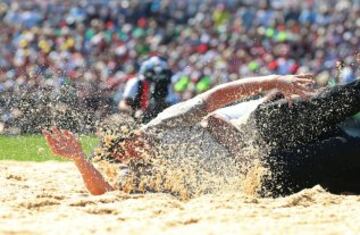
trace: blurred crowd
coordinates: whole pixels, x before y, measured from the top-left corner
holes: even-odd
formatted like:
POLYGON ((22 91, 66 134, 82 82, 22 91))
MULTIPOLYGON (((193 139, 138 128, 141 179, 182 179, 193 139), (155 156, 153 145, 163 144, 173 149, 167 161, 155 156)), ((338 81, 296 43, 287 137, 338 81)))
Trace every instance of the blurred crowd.
MULTIPOLYGON (((135 76, 142 61, 152 55, 160 55, 166 57, 174 73, 172 79, 174 92, 173 103, 184 100, 204 91, 215 85, 247 76, 278 73, 287 74, 310 72, 315 74, 320 85, 349 82, 359 77, 360 19, 360 0, 192 0, 175 1, 171 0, 23 0, 3 0, 0 4, 0 94, 19 94, 41 89, 49 89, 53 92, 58 92, 65 86, 73 87, 74 96, 81 100, 87 100, 89 107, 102 100, 115 105, 121 98, 125 82, 135 76)), ((11 120, 12 112, 0 116, 0 122, 11 120)), ((0 106, 0 114, 4 113, 4 108, 0 106)))

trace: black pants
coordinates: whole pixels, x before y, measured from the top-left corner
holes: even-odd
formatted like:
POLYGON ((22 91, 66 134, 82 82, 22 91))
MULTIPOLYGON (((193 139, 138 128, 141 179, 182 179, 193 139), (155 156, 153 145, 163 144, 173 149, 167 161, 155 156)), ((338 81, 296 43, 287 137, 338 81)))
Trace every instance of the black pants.
POLYGON ((261 192, 264 195, 270 194, 274 196, 283 195, 287 195, 319 184, 320 185, 333 193, 352 192, 350 193, 360 194, 360 139, 346 135, 340 136, 332 137, 304 145, 299 145, 293 148, 279 149, 270 152, 266 157, 265 163, 271 174, 264 177, 261 192))
POLYGON ((299 100, 295 101, 292 108, 283 100, 261 105, 252 114, 261 139, 269 146, 269 150, 264 158, 265 165, 270 169, 271 176, 264 178, 263 194, 270 192, 274 195, 285 195, 318 184, 323 186, 333 193, 347 192, 360 193, 360 139, 349 136, 340 130, 337 126, 340 122, 360 111, 360 80, 350 83, 325 90, 309 100, 299 100))

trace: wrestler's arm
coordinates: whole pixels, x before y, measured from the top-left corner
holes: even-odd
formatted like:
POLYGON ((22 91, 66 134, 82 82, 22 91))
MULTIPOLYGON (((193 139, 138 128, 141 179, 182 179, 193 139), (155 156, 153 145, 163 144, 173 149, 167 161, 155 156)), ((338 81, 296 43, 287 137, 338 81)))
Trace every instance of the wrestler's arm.
POLYGON ((105 180, 99 171, 86 159, 79 142, 76 138, 71 132, 67 131, 61 131, 56 128, 52 128, 52 132, 44 131, 43 130, 43 134, 51 150, 54 154, 62 157, 66 159, 73 160, 76 166, 80 172, 83 179, 85 185, 89 192, 94 195, 100 195, 105 193, 109 191, 114 191, 113 187, 107 182, 105 180))
POLYGON ((206 92, 200 95, 205 103, 207 113, 208 112, 212 112, 217 109, 221 108, 238 100, 245 97, 264 91, 275 89, 279 89, 289 101, 292 94, 296 94, 302 97, 307 96, 305 92, 312 91, 312 89, 305 86, 312 82, 312 75, 289 75, 285 76, 277 75, 269 75, 260 77, 246 78, 227 83, 217 86, 206 92))

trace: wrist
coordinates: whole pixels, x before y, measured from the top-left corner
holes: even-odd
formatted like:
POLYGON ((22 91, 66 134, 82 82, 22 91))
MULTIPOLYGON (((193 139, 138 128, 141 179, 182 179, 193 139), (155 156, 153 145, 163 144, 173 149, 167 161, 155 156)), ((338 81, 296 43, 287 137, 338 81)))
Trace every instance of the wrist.
POLYGON ((85 159, 85 155, 82 151, 81 153, 79 153, 73 156, 73 160, 76 161, 74 162, 78 164, 83 162, 83 161, 87 159, 85 159))

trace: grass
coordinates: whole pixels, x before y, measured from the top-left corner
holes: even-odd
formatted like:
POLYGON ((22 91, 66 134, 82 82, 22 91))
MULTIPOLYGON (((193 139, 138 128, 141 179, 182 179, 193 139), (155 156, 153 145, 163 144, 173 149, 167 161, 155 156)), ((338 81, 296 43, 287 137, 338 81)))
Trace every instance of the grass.
MULTIPOLYGON (((10 136, 0 135, 0 160, 8 160, 31 161, 38 161, 57 160, 61 160, 61 159, 53 155, 50 151, 44 139, 41 135, 10 136)), ((98 143, 98 138, 91 136, 83 136, 79 138, 84 149, 85 153, 90 154, 92 150, 98 143)))

